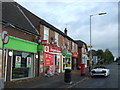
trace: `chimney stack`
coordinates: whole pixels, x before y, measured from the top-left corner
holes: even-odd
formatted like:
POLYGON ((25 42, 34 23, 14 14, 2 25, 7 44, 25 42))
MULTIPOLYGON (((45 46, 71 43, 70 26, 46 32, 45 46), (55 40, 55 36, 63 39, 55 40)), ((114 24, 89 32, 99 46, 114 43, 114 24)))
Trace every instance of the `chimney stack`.
POLYGON ((65 28, 64 32, 67 36, 67 28, 65 28))

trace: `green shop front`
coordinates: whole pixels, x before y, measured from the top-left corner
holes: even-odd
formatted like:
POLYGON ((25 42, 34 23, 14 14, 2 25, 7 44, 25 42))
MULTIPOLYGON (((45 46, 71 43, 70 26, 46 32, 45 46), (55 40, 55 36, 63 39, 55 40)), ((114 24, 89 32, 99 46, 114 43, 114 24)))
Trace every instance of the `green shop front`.
POLYGON ((37 48, 38 44, 36 43, 25 40, 18 38, 10 36, 9 39, 9 40, 8 44, 6 44, 4 45, 5 49, 5 60, 4 58, 5 66, 5 81, 10 81, 22 79, 29 78, 31 78, 35 76, 35 63, 37 52, 37 48))
POLYGON ((64 72, 66 68, 67 69, 71 69, 72 65, 72 53, 68 52, 69 53, 62 53, 63 57, 62 55, 62 72, 64 72))

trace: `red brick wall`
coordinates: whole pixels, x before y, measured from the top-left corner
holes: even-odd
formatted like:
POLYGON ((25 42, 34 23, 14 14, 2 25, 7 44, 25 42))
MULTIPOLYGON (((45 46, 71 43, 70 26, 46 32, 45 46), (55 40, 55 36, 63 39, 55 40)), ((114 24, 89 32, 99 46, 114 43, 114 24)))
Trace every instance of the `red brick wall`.
POLYGON ((44 26, 42 25, 40 25, 40 39, 43 40, 44 38, 44 26))
POLYGON ((34 42, 33 41, 35 37, 34 35, 25 33, 19 30, 11 28, 12 27, 7 27, 9 28, 5 28, 1 29, 7 31, 9 36, 13 36, 19 38, 30 41, 34 42))
POLYGON ((78 61, 78 65, 81 65, 82 59, 82 49, 80 48, 78 48, 78 52, 79 56, 78 61))
POLYGON ((49 30, 49 42, 52 42, 56 40, 51 40, 51 38, 55 39, 55 32, 51 30, 49 30))

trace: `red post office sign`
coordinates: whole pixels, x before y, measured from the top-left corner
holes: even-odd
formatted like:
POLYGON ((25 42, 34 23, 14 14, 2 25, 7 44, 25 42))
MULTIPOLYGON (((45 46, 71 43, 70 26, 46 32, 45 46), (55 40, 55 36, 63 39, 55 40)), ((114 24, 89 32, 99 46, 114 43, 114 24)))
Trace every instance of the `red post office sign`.
POLYGON ((58 48, 53 47, 49 47, 49 52, 54 53, 61 53, 62 50, 58 48))
POLYGON ((44 52, 49 52, 49 46, 45 46, 44 48, 44 52))
POLYGON ((46 53, 45 52, 44 62, 45 60, 44 65, 47 66, 54 65, 54 54, 46 53))
POLYGON ((42 40, 41 43, 41 45, 46 45, 44 46, 48 45, 48 40, 42 40))

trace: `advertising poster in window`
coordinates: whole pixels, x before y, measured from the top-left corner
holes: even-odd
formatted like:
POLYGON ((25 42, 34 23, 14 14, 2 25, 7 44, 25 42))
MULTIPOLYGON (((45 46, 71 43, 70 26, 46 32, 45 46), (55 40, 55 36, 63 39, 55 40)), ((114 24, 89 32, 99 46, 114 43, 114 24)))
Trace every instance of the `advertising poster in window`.
POLYGON ((54 74, 55 70, 54 71, 54 66, 50 66, 49 68, 50 74, 54 74))
POLYGON ((44 57, 45 60, 44 65, 47 66, 54 65, 54 54, 46 53, 45 54, 45 59, 44 57))
POLYGON ((27 67, 31 67, 32 66, 31 63, 31 57, 27 57, 27 67))
POLYGON ((43 59, 43 53, 41 53, 40 56, 40 60, 39 65, 40 63, 39 72, 40 73, 44 72, 43 71, 44 65, 43 67, 44 59, 43 61, 44 57, 43 59))
POLYGON ((57 55, 57 65, 56 69, 58 69, 59 74, 60 72, 60 55, 57 55))
POLYGON ((2 77, 2 50, 0 50, 0 80, 2 77))
POLYGON ((16 56, 15 67, 16 68, 20 68, 21 66, 21 56, 16 56))

